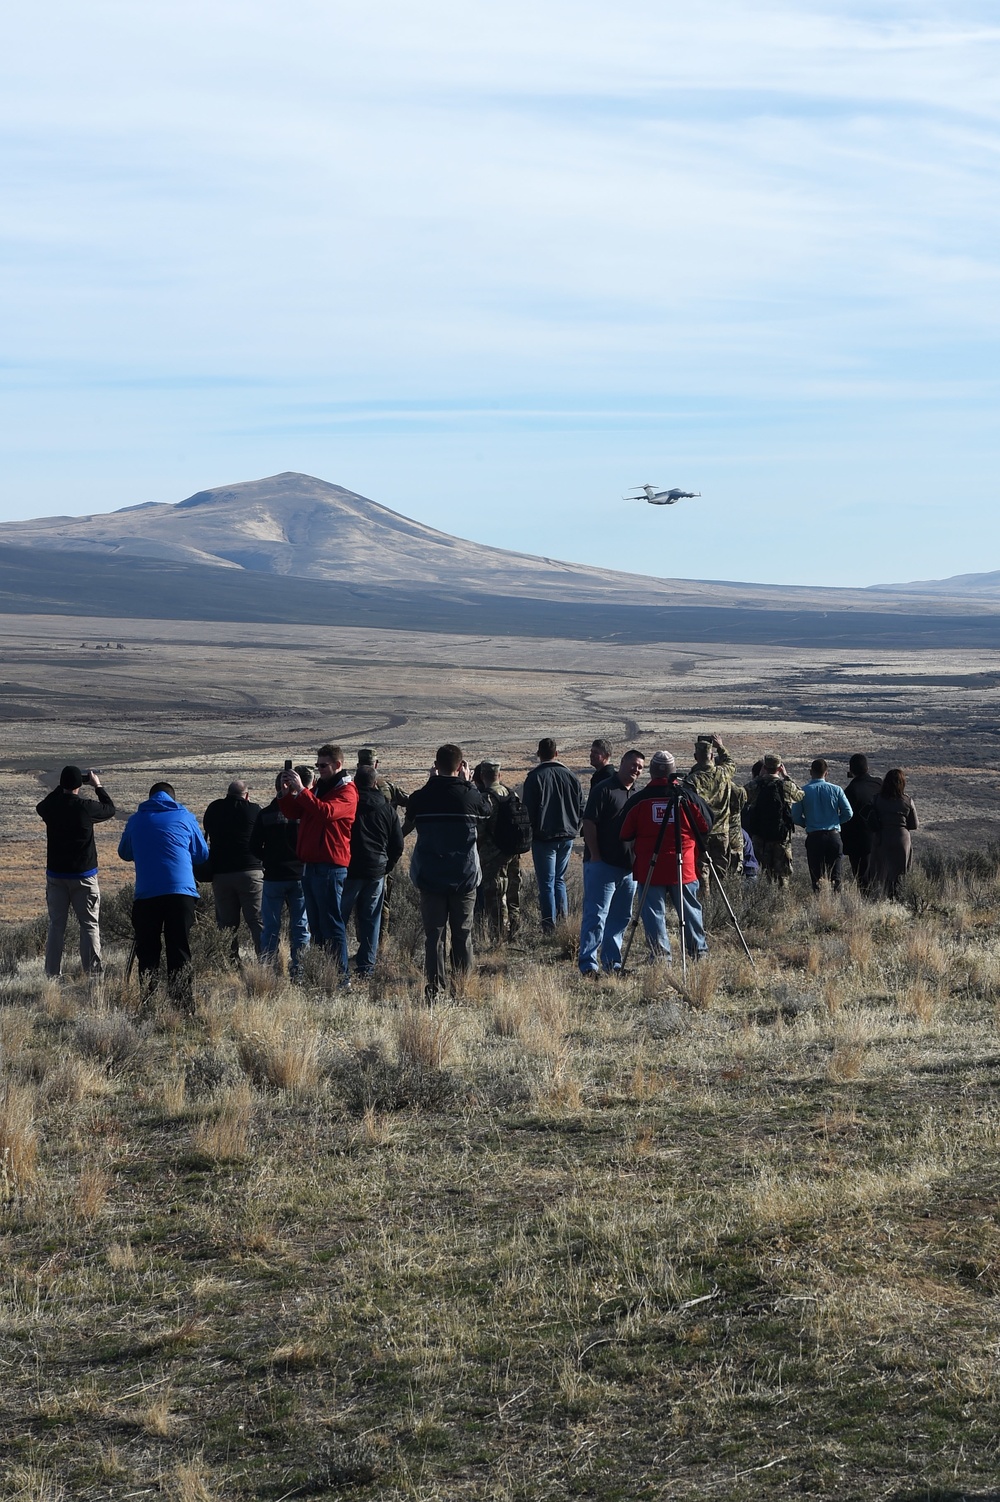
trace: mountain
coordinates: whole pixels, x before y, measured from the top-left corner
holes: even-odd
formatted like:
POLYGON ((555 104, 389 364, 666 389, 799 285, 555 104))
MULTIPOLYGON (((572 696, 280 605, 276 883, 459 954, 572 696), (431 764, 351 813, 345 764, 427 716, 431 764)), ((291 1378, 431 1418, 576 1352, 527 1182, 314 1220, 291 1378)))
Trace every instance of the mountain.
POLYGON ((665 581, 640 580, 627 575, 489 547, 454 537, 412 520, 354 492, 307 475, 286 473, 274 477, 199 492, 176 504, 148 503, 105 514, 76 517, 59 516, 0 525, 0 544, 123 555, 328 581, 489 589, 496 592, 579 599, 581 590, 597 600, 611 591, 642 589, 662 599, 665 581))
POLYGON ((175 504, 147 503, 104 514, 52 517, 0 525, 0 612, 259 622, 350 624, 401 629, 628 641, 671 640, 843 645, 1000 645, 1000 595, 914 586, 851 590, 663 579, 567 563, 477 544, 425 526, 356 493, 309 476, 289 473, 203 491, 175 504), (69 567, 68 554, 87 561, 87 567, 69 567))
POLYGON ((656 578, 579 565, 474 543, 427 527, 354 492, 310 476, 290 472, 263 479, 201 491, 177 503, 147 503, 110 513, 76 517, 58 516, 0 525, 0 546, 95 553, 111 558, 134 558, 358 585, 523 597, 571 602, 733 606, 815 610, 816 606, 873 609, 872 593, 862 590, 834 590, 656 578))

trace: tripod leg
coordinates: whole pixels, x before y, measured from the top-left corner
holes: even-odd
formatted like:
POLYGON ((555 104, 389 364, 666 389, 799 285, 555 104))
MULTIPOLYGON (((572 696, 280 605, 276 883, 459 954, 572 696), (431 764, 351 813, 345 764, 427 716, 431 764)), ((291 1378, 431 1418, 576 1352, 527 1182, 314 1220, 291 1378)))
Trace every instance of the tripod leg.
POLYGON ((685 918, 685 892, 683 882, 683 835, 680 818, 675 816, 676 875, 677 879, 678 907, 683 982, 686 986, 687 972, 687 952, 685 918))
POLYGON ((709 863, 730 916, 733 922, 747 956, 753 968, 756 969, 755 962, 747 941, 738 921, 722 882, 718 871, 709 857, 709 863))
POLYGON ((641 917, 643 907, 652 878, 655 863, 655 859, 650 862, 649 871, 640 896, 640 900, 634 916, 631 920, 623 947, 619 975, 624 975, 632 945, 641 917))

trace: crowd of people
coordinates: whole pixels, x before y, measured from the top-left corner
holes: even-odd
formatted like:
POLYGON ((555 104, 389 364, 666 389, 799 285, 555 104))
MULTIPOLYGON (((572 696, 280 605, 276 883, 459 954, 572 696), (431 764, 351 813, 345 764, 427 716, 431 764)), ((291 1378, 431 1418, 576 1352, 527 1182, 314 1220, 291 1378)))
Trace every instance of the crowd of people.
MULTIPOLYGON (((425 785, 408 795, 381 774, 375 749, 362 747, 352 772, 337 745, 320 746, 314 767, 286 763, 264 808, 252 801, 247 783, 235 779, 198 822, 167 782, 158 782, 125 824, 117 854, 135 865, 134 950, 143 992, 155 986, 164 950, 169 993, 180 1006, 193 1006, 190 939, 201 883, 211 882, 217 926, 228 934, 232 961, 238 963, 241 920, 261 963, 275 964, 286 910, 291 978, 298 978, 310 943, 329 955, 344 987, 372 975, 406 836, 415 835, 409 866, 424 931, 426 998, 433 1002, 472 964, 475 932, 496 943, 517 937, 520 928, 521 859, 530 851, 536 879, 541 932, 549 935, 568 913, 567 872, 575 840, 583 838, 583 904, 577 965, 585 979, 619 971, 628 924, 641 923, 650 957, 671 962, 667 907, 676 912, 686 957, 696 960, 707 951, 703 900, 715 883, 764 879, 783 887, 792 875, 793 830, 802 826, 811 884, 841 887, 844 854, 862 893, 895 898, 909 866, 916 812, 900 768, 874 777, 863 753, 851 757, 846 788, 830 781, 827 761, 817 758, 802 789, 790 778, 777 752, 763 755, 744 784, 720 737, 698 736, 691 768, 682 774, 669 751, 653 752, 644 786, 645 755, 632 747, 614 765, 611 745, 601 737, 591 744, 589 790, 560 758, 555 739, 543 737, 520 793, 501 780, 501 760, 487 757, 472 768, 458 744, 440 745, 425 785), (349 933, 353 919, 357 948, 351 965, 349 933)), ((82 969, 91 978, 102 973, 95 825, 116 811, 97 773, 68 765, 37 811, 47 828, 45 975, 59 977, 70 908, 78 916, 82 969), (88 784, 97 798, 80 796, 88 784)))

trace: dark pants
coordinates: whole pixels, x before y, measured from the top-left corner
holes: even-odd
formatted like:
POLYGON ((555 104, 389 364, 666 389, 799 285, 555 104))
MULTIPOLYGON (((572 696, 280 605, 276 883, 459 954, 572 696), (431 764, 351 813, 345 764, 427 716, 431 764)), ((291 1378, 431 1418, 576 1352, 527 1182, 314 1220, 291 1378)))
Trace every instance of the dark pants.
POLYGON ((809 832, 806 837, 806 854, 813 890, 817 890, 821 879, 825 876, 829 878, 835 891, 840 889, 843 849, 840 833, 834 829, 809 832))
POLYGON ((848 856, 852 871, 859 886, 864 890, 868 885, 868 871, 871 854, 872 843, 871 839, 860 839, 855 836, 849 846, 845 844, 844 853, 848 856))
POLYGON ((190 931, 194 922, 197 898, 184 894, 169 894, 133 901, 132 916, 141 991, 147 992, 155 985, 160 963, 162 939, 166 954, 169 993, 172 997, 188 1006, 193 1004, 191 969, 190 931))
POLYGON ((473 961, 472 930, 476 894, 475 890, 464 894, 428 892, 420 889, 420 907, 425 935, 425 955, 426 993, 430 1000, 444 992, 448 977, 447 954, 447 935, 450 926, 452 967, 455 972, 470 970, 473 961))
POLYGON ((346 983, 349 974, 347 927, 342 914, 342 897, 347 875, 347 867, 323 863, 306 863, 303 871, 302 884, 312 941, 335 959, 346 983))

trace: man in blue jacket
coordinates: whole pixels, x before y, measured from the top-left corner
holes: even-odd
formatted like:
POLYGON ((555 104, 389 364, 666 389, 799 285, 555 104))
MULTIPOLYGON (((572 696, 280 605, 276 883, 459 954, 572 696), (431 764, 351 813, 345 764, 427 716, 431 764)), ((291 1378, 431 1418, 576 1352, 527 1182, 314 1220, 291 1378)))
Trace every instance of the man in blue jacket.
POLYGON ((155 985, 159 969, 162 939, 166 952, 169 995, 188 1012, 194 1009, 189 936, 199 895, 192 866, 208 861, 209 849, 194 816, 176 801, 174 789, 167 781, 153 784, 149 797, 127 821, 118 848, 119 858, 136 864, 135 891, 132 914, 141 993, 146 997, 155 985))
POLYGON ((818 757, 810 764, 811 781, 804 785, 802 800, 791 807, 791 817, 795 823, 806 828, 806 852, 813 892, 818 890, 821 879, 828 876, 835 891, 840 890, 843 849, 840 824, 853 818, 853 809, 842 788, 827 781, 828 762, 818 757))

